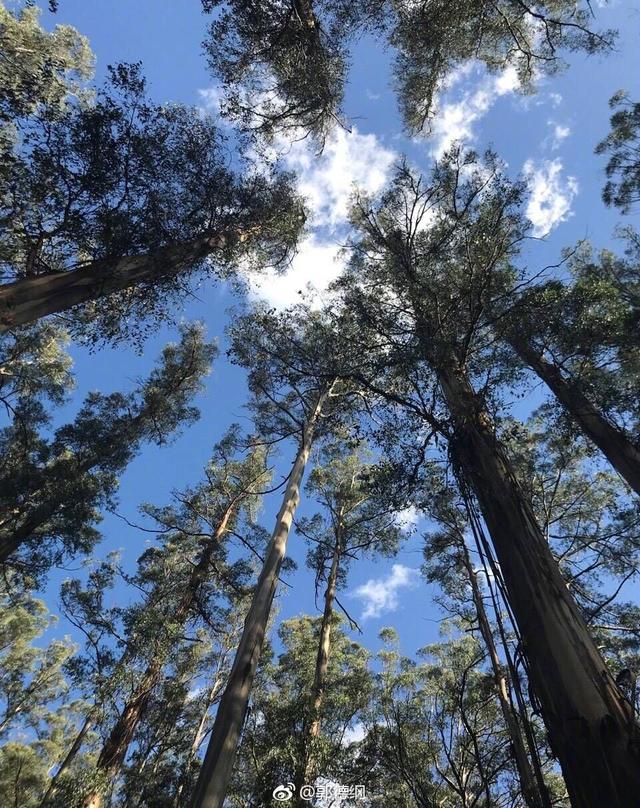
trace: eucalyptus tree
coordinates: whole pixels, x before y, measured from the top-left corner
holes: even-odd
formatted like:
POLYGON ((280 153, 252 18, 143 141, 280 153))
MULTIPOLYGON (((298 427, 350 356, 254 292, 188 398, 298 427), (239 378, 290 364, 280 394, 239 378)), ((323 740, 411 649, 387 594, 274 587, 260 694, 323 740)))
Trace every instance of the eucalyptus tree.
MULTIPOLYGON (((2 166, 0 265, 4 282, 0 288, 0 330, 11 328, 84 304, 70 323, 96 339, 113 339, 146 326, 169 313, 169 306, 188 292, 193 277, 204 272, 227 277, 233 266, 277 265, 285 259, 305 218, 288 176, 246 172, 241 160, 232 161, 228 144, 212 118, 185 106, 154 104, 149 100, 139 64, 110 67, 110 80, 105 88, 79 96, 67 93, 55 113, 35 95, 35 101, 12 110, 15 136, 2 166)), ((33 68, 47 74, 47 61, 33 68)))
POLYGON ((1 651, 0 656, 0 737, 6 740, 18 727, 30 728, 37 736, 41 725, 47 718, 52 703, 64 697, 68 684, 63 672, 64 661, 73 653, 74 648, 68 639, 54 639, 42 648, 35 643, 55 621, 48 612, 43 602, 27 594, 22 594, 15 598, 4 597, 0 617, 1 651))
POLYGON ((63 404, 74 387, 71 358, 65 349, 70 339, 63 328, 53 323, 42 323, 29 327, 21 328, 0 338, 0 401, 9 420, 15 420, 21 408, 32 407, 28 421, 47 422, 47 409, 63 404))
POLYGON ((180 342, 167 344, 158 365, 131 393, 90 393, 73 422, 59 427, 50 440, 33 432, 33 424, 29 425, 26 438, 21 420, 15 421, 2 432, 3 467, 0 482, 0 558, 4 564, 37 576, 65 555, 88 551, 99 537, 92 525, 97 519, 96 508, 110 502, 116 489, 118 476, 147 442, 165 443, 183 427, 197 419, 199 412, 193 403, 217 350, 214 344, 205 341, 202 327, 198 324, 181 327, 180 342))
POLYGON ((235 614, 230 614, 228 626, 215 634, 200 629, 177 649, 165 669, 163 682, 152 692, 147 709, 138 726, 132 751, 122 771, 122 782, 116 802, 129 807, 153 805, 179 806, 188 805, 199 765, 198 753, 212 723, 212 715, 228 675, 231 658, 240 633, 244 611, 241 601, 235 614))
MULTIPOLYGON (((270 479, 261 446, 243 456, 243 440, 237 428, 232 428, 215 447, 212 459, 205 471, 205 481, 194 488, 175 494, 176 505, 163 508, 146 507, 145 512, 156 521, 161 543, 146 550, 139 559, 137 573, 129 582, 145 594, 142 601, 122 611, 120 618, 124 630, 122 655, 117 664, 124 683, 123 692, 114 693, 119 706, 103 720, 106 736, 95 765, 95 786, 83 795, 83 805, 100 805, 103 784, 118 782, 131 743, 165 677, 167 668, 184 643, 186 632, 197 632, 211 633, 218 650, 217 634, 226 636, 230 617, 240 606, 245 580, 250 568, 242 557, 234 562, 228 560, 230 538, 236 533, 251 546, 253 518, 263 489, 270 479)), ((82 618, 82 608, 87 602, 76 590, 68 589, 67 602, 75 606, 75 623, 89 624, 89 614, 82 618)), ((112 675, 97 691, 92 720, 111 698, 112 675)), ((104 624, 104 616, 92 608, 92 621, 98 627, 104 624)))
POLYGON ((357 750, 354 773, 365 786, 371 806, 417 806, 427 808, 436 805, 477 806, 522 805, 510 768, 510 755, 508 739, 493 693, 492 677, 483 670, 484 652, 479 642, 469 635, 447 638, 418 652, 420 661, 402 656, 397 647, 397 633, 392 629, 385 629, 380 633, 385 645, 379 653, 380 670, 375 676, 371 702, 364 718, 364 737, 357 750))
POLYGON ((344 350, 340 339, 322 314, 301 306, 280 315, 261 309, 235 320, 231 330, 231 358, 248 370, 248 384, 253 397, 252 407, 256 431, 261 440, 271 444, 292 437, 297 445, 294 462, 286 481, 281 505, 266 553, 228 683, 221 698, 210 740, 194 795, 194 806, 222 807, 249 701, 253 679, 262 649, 280 572, 285 557, 288 535, 300 498, 301 483, 314 441, 339 428, 346 415, 354 406, 350 397, 352 388, 341 379, 344 350))
POLYGON ((629 795, 638 787, 637 726, 631 710, 605 665, 555 561, 503 443, 497 438, 492 413, 500 387, 499 368, 492 357, 494 342, 490 304, 510 296, 517 279, 512 260, 527 227, 518 210, 524 188, 505 181, 492 157, 480 165, 473 155, 454 153, 436 165, 429 184, 402 166, 388 191, 375 203, 363 198, 357 203, 352 217, 360 232, 350 273, 342 281, 346 303, 365 326, 405 344, 405 356, 415 363, 424 363, 431 371, 440 424, 456 469, 475 495, 490 534, 527 657, 532 687, 538 697, 553 749, 560 761, 570 795, 576 805, 591 805, 595 797, 621 806, 632 804, 629 795))
MULTIPOLYGON (((275 660, 267 659, 261 664, 227 799, 232 806, 256 805, 273 806, 280 804, 273 796, 275 786, 292 782, 303 760, 307 709, 316 674, 316 649, 322 633, 322 620, 305 615, 282 622, 278 632, 282 650, 275 660)), ((326 672, 326 689, 323 710, 324 731, 316 748, 316 775, 324 781, 341 781, 341 776, 348 771, 350 754, 349 733, 369 704, 372 675, 368 668, 369 652, 344 632, 341 618, 334 614, 332 649, 326 672)))
POLYGON ((394 80, 407 127, 417 132, 425 128, 436 113, 436 97, 452 70, 473 58, 494 72, 513 67, 525 89, 542 73, 552 73, 561 67, 560 51, 581 50, 591 53, 611 49, 614 33, 590 31, 592 12, 589 2, 543 2, 534 7, 524 2, 462 2, 453 7, 444 0, 426 3, 376 0, 272 0, 266 1, 202 0, 205 11, 218 11, 204 45, 214 74, 221 79, 225 90, 223 110, 244 129, 271 137, 278 132, 301 137, 311 132, 322 144, 328 132, 340 121, 351 52, 358 37, 376 36, 395 50, 394 80))
MULTIPOLYGON (((478 631, 490 663, 494 684, 494 690, 508 737, 523 799, 529 808, 550 808, 551 802, 539 755, 538 746, 513 660, 508 648, 503 649, 507 656, 506 662, 499 649, 501 640, 507 640, 501 623, 498 641, 489 610, 486 606, 481 575, 491 574, 490 570, 474 565, 469 536, 474 534, 469 523, 469 504, 455 497, 455 491, 445 487, 433 500, 429 515, 439 527, 425 537, 425 561, 423 572, 426 580, 439 586, 443 592, 438 598, 448 615, 455 615, 463 629, 472 633, 478 631)), ((491 598, 495 606, 495 596, 491 590, 491 598)))
POLYGON ((65 349, 68 337, 60 327, 50 323, 36 325, 3 335, 0 339, 0 400, 9 429, 3 428, 1 440, 3 450, 0 465, 0 478, 6 478, 20 467, 30 463, 32 454, 37 453, 44 445, 41 432, 49 428, 52 420, 52 410, 66 402, 75 384, 72 368, 72 361, 65 349))
POLYGON ((316 593, 321 582, 326 581, 323 615, 321 619, 315 671, 307 707, 304 711, 300 758, 294 777, 296 800, 300 801, 300 787, 305 784, 312 784, 319 774, 316 747, 322 744, 321 730, 332 646, 332 631, 338 590, 346 585, 350 563, 362 556, 388 556, 396 552, 402 533, 393 493, 372 484, 371 476, 375 474, 375 466, 367 460, 365 447, 356 446, 352 451, 339 436, 336 441, 323 445, 305 488, 322 507, 322 511, 296 521, 296 530, 311 544, 306 564, 315 574, 316 593))
POLYGON ((72 682, 65 667, 78 648, 68 637, 49 639, 46 635, 54 629, 57 619, 48 610, 43 601, 25 592, 3 595, 0 607, 0 751, 0 799, 3 804, 36 807, 48 779, 48 772, 64 748, 66 735, 71 730, 78 712, 84 709, 84 702, 72 697, 72 682))
POLYGON ((640 317, 637 235, 630 231, 626 231, 626 256, 618 256, 606 251, 597 257, 589 245, 581 244, 568 261, 571 281, 551 280, 526 289, 498 312, 498 331, 506 340, 520 362, 531 369, 549 388, 572 422, 594 443, 633 490, 640 494, 640 454, 634 437, 638 424, 638 393, 640 389, 640 343, 635 335, 640 317))
POLYGON ((37 107, 45 106, 52 112, 66 105, 69 96, 81 93, 87 80, 92 76, 94 59, 86 37, 81 36, 72 26, 58 24, 52 32, 45 31, 39 23, 40 8, 29 3, 13 13, 3 1, 0 5, 0 27, 3 58, 0 64, 0 114, 4 123, 17 117, 35 113, 37 107))
POLYGON ((596 146, 596 154, 607 155, 609 159, 605 168, 607 179, 602 193, 605 204, 617 206, 624 213, 630 213, 640 200, 640 103, 633 101, 626 91, 620 90, 611 97, 609 104, 614 111, 610 121, 610 133, 596 146))

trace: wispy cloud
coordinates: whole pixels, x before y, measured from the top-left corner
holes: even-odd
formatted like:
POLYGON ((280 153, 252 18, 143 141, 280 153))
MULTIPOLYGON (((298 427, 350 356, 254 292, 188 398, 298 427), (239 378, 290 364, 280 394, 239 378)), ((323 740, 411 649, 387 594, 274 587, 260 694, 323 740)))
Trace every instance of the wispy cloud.
POLYGON ((519 86, 519 80, 515 68, 509 67, 497 75, 491 75, 471 61, 449 76, 447 99, 440 102, 431 132, 434 142, 431 152, 436 157, 440 157, 454 142, 459 141, 467 145, 471 144, 476 138, 475 128, 479 122, 489 111, 499 98, 515 92, 519 86))
POLYGON ((400 511, 396 515, 396 524, 403 530, 408 531, 417 525, 420 518, 420 513, 415 506, 408 506, 408 507, 400 511))
POLYGON ((250 284, 251 295, 264 300, 276 309, 282 309, 299 302, 303 296, 312 298, 325 290, 333 280, 338 277, 344 268, 344 261, 340 256, 340 246, 332 242, 323 243, 312 234, 299 244, 298 251, 289 268, 283 274, 270 271, 260 275, 253 275, 250 284))
POLYGON ((370 618, 378 618, 384 613, 396 611, 399 605, 398 591, 402 589, 413 588, 416 584, 419 573, 417 569, 410 568, 400 564, 394 564, 389 575, 381 578, 370 579, 365 583, 356 588, 352 594, 353 597, 362 601, 365 606, 361 616, 363 620, 370 618))
POLYGON ((312 223, 317 226, 328 227, 335 230, 346 223, 350 198, 355 188, 374 194, 384 186, 388 178, 390 169, 397 157, 395 152, 385 147, 374 134, 362 134, 354 127, 350 133, 338 127, 327 141, 322 155, 318 156, 306 140, 295 142, 283 157, 286 166, 297 173, 299 190, 307 199, 312 209, 312 223))
POLYGON ((557 158, 553 160, 544 160, 537 163, 531 159, 527 160, 523 167, 523 173, 529 185, 529 198, 526 210, 526 214, 533 226, 533 235, 538 238, 546 235, 557 226, 568 219, 572 214, 572 203, 578 192, 578 183, 574 176, 562 176, 563 163, 557 158))
POLYGON ((571 134, 571 128, 565 124, 560 124, 550 120, 548 124, 551 130, 551 149, 554 150, 559 149, 561 145, 571 134))
POLYGON ((298 190, 306 199, 310 210, 309 225, 312 233, 299 244, 298 252, 287 271, 283 274, 269 273, 252 279, 251 288, 254 295, 263 298, 276 308, 283 308, 300 300, 301 293, 322 292, 344 270, 344 261, 339 254, 344 241, 350 200, 355 190, 370 194, 379 192, 386 183, 397 154, 383 145, 375 135, 361 133, 354 127, 350 133, 338 128, 329 138, 321 155, 316 154, 308 140, 293 142, 287 149, 279 148, 284 166, 296 172, 298 190))
POLYGON ((219 117, 224 96, 224 91, 222 85, 213 85, 207 88, 198 90, 198 94, 200 98, 200 103, 199 108, 204 112, 213 114, 219 117))

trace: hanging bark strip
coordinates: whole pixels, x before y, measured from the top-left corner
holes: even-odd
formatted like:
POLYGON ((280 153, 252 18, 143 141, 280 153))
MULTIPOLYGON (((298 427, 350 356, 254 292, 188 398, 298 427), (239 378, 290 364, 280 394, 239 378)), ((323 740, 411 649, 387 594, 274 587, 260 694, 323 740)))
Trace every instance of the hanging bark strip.
POLYGON ((566 378, 555 364, 545 359, 534 347, 518 336, 510 335, 507 340, 523 362, 532 369, 554 394, 562 406, 581 428, 584 433, 602 452, 610 463, 636 493, 640 495, 640 451, 622 431, 608 421, 586 397, 575 382, 566 378))
POLYGON ((452 454, 475 493, 494 545, 529 663, 532 685, 541 704, 552 747, 560 762, 574 808, 593 808, 604 805, 614 808, 635 808, 640 790, 640 732, 628 703, 617 687, 591 637, 575 602, 572 598, 535 518, 531 506, 523 495, 505 451, 498 441, 490 417, 454 356, 447 356, 435 369, 453 420, 452 454))
MULTIPOLYGON (((129 747, 140 722, 146 713, 153 690, 161 681, 165 658, 164 654, 158 654, 147 667, 134 692, 124 707, 108 738, 102 748, 95 769, 103 775, 102 779, 112 781, 118 776, 123 764, 129 747)), ((199 587, 207 578, 212 555, 227 530, 228 525, 238 504, 237 498, 226 509, 214 533, 207 542, 190 576, 185 593, 180 601, 172 618, 172 622, 181 627, 186 620, 195 600, 199 587)), ((86 796, 84 802, 85 808, 100 808, 102 801, 102 794, 96 790, 86 796)))
POLYGON ((319 398, 310 417, 304 427, 295 461, 284 493, 283 500, 253 597, 227 685, 219 704, 210 740, 196 785, 192 804, 194 808, 222 808, 233 766, 250 696, 253 680, 261 652, 282 562, 285 556, 287 539, 296 509, 300 500, 300 487, 311 449, 317 424, 326 401, 333 389, 332 384, 319 398))
POLYGON ((320 734, 321 724, 321 714, 327 677, 331 647, 331 627, 337 580, 341 557, 340 524, 341 516, 339 516, 336 539, 324 599, 324 609, 321 624, 312 691, 312 705, 309 719, 305 720, 303 727, 302 760, 299 770, 294 778, 295 784, 296 805, 304 807, 309 802, 299 798, 301 785, 312 785, 316 777, 317 763, 314 752, 314 746, 320 734))
POLYGON ((254 228, 247 231, 235 231, 231 233, 208 234, 190 242, 166 247, 141 255, 99 259, 74 269, 53 274, 27 278, 0 286, 0 333, 15 327, 35 322, 44 316, 65 311, 77 305, 143 284, 147 284, 175 275, 181 270, 197 263, 212 253, 245 241, 256 233, 260 228, 254 228))
POLYGON ((523 796, 529 808, 551 808, 551 803, 547 791, 539 788, 527 754, 526 747, 517 715, 509 698, 509 685, 501 664, 477 579, 464 538, 461 536, 460 546, 463 562, 471 587, 473 600, 481 634, 489 655, 498 699, 512 747, 523 796))

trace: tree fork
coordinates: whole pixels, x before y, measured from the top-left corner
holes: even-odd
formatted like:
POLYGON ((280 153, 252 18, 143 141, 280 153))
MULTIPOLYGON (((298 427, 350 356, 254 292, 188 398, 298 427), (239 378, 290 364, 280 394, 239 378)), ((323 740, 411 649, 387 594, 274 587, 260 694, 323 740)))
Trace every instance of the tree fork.
POLYGON ((586 397, 575 382, 565 378, 558 367, 544 358, 534 347, 523 339, 514 335, 509 335, 508 340, 510 345, 524 363, 531 368, 553 393, 563 407, 577 423, 585 434, 602 452, 615 469, 636 493, 640 495, 640 451, 622 431, 608 421, 586 397))
POLYGON ((497 439, 491 419, 454 356, 450 356, 436 366, 438 377, 456 429, 450 444, 453 457, 474 490, 492 539, 529 662, 532 685, 541 704, 552 747, 560 762, 573 808, 595 808, 604 804, 614 808, 635 808, 640 790, 640 729, 635 721, 632 708, 616 685, 592 639, 537 523, 531 507, 521 490, 505 451, 497 439))
POLYGON ((315 429, 325 402, 332 390, 333 384, 319 396, 312 413, 304 427, 295 461, 288 481, 262 569, 258 580, 226 688, 220 700, 211 736, 196 785, 192 803, 193 808, 222 808, 236 755, 239 741, 246 714, 254 676, 260 656, 281 566, 285 556, 288 535, 300 498, 300 487, 313 442, 315 429))

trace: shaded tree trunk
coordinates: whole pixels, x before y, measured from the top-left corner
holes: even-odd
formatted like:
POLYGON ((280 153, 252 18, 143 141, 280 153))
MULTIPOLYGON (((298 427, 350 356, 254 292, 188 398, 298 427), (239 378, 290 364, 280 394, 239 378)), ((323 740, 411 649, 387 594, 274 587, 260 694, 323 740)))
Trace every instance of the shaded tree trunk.
POLYGON ((65 311, 75 306, 142 284, 148 284, 176 274, 181 270, 202 260, 210 254, 231 244, 244 242, 252 233, 233 232, 229 234, 209 234, 187 243, 164 247, 148 253, 139 255, 99 259, 78 268, 58 273, 27 278, 0 286, 0 333, 17 326, 33 323, 44 316, 65 311))
POLYGON ((511 333, 507 338, 511 346, 525 364, 530 367, 549 388, 563 407, 579 426, 585 434, 602 452, 611 464, 635 492, 640 494, 640 451, 623 432, 607 420, 603 415, 585 396, 576 382, 566 378, 558 366, 544 358, 538 350, 525 340, 511 333))
POLYGON ((174 808, 178 808, 181 802, 182 797, 191 765, 196 758, 200 747, 207 733, 206 730, 207 720, 210 708, 215 703, 223 681, 219 670, 205 702, 204 708, 196 729, 183 769, 183 776, 174 796, 173 803, 174 808))
POLYGON ((512 746, 523 797, 530 808, 551 808, 551 804, 545 784, 537 782, 527 752, 518 717, 509 698, 509 685, 502 668, 476 575, 464 539, 460 538, 463 562, 468 576, 480 631, 489 655, 499 703, 512 746))
MULTIPOLYGON (((130 697, 100 752, 96 765, 97 771, 102 773, 107 780, 112 781, 117 777, 122 767, 129 747, 140 722, 146 713, 154 689, 162 679, 166 654, 159 653, 148 665, 132 696, 130 697)), ((178 605, 172 619, 176 626, 182 626, 186 620, 197 595, 198 589, 207 576, 212 555, 214 550, 226 531, 230 520, 237 505, 235 500, 226 510, 212 537, 210 537, 202 551, 198 564, 194 567, 186 587, 185 593, 178 605)), ((102 795, 96 790, 86 796, 84 803, 87 808, 99 808, 102 801, 102 795)))
POLYGON ((40 808, 46 808, 50 801, 54 796, 61 778, 64 773, 72 764, 81 748, 87 734, 95 722, 98 712, 95 707, 87 713, 82 726, 78 732, 67 754, 59 766, 55 774, 52 778, 40 804, 40 808))
POLYGON ((228 786, 247 709, 256 668, 260 657, 279 574, 286 551, 286 543, 295 512, 300 500, 300 487, 312 445, 315 429, 326 399, 330 393, 330 388, 320 396, 312 414, 305 425, 294 464, 291 472, 260 576, 258 580, 228 682, 219 704, 210 740, 196 785, 192 804, 194 808, 222 808, 228 786))
POLYGON ((435 369, 453 420, 454 434, 450 442, 452 456, 475 493, 493 542, 529 664, 532 687, 540 702, 551 745, 560 762, 573 808, 594 808, 603 804, 615 808, 635 808, 640 790, 640 732, 629 704, 617 687, 592 639, 536 521, 532 508, 521 490, 508 457, 496 437, 494 427, 481 399, 475 392, 455 357, 451 354, 439 362, 435 369))
POLYGON ((295 784, 296 804, 300 806, 308 806, 308 801, 299 799, 300 787, 305 784, 312 785, 315 779, 317 768, 314 751, 314 745, 320 733, 321 725, 321 713, 327 677, 331 644, 331 626, 341 554, 339 537, 337 537, 334 549, 324 600, 324 609, 321 623, 317 655, 311 696, 312 702, 310 720, 306 721, 303 727, 302 756, 301 765, 298 772, 294 778, 295 784))

